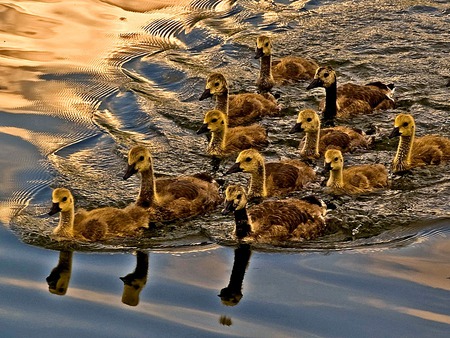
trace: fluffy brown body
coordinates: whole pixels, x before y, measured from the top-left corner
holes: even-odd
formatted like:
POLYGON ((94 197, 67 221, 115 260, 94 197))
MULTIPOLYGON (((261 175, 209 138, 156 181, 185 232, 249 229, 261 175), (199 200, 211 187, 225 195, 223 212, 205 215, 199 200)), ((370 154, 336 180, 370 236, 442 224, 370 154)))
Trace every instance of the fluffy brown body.
POLYGON ((299 144, 300 153, 303 158, 310 159, 314 159, 318 158, 322 155, 329 149, 337 149, 344 153, 347 152, 351 152, 359 148, 368 149, 368 141, 361 131, 351 128, 343 126, 339 126, 321 129, 320 126, 320 119, 315 111, 309 109, 299 112, 299 113, 296 125, 291 129, 291 133, 305 131, 305 137, 299 144))
POLYGON ((61 215, 58 226, 54 229, 53 234, 60 237, 71 238, 94 241, 102 240, 107 238, 125 236, 136 235, 138 231, 143 228, 148 228, 149 220, 149 216, 145 209, 135 205, 131 205, 123 209, 108 207, 87 211, 83 209, 79 209, 75 215, 74 210, 74 200, 72 195, 68 189, 58 188, 53 191, 52 199, 54 204, 59 206, 61 215))
POLYGON ((450 139, 437 135, 427 135, 419 138, 415 138, 415 122, 413 117, 408 114, 398 114, 395 120, 394 129, 390 136, 400 136, 400 140, 392 166, 393 172, 402 172, 414 167, 428 165, 435 165, 443 163, 450 160, 450 139))
POLYGON ((353 167, 347 169, 343 169, 343 159, 342 154, 339 150, 331 149, 325 153, 325 165, 330 171, 330 176, 327 182, 327 186, 334 194, 357 194, 370 192, 380 188, 384 188, 388 186, 388 173, 386 167, 380 164, 364 165, 353 166, 353 167))
POLYGON ((294 191, 301 189, 305 184, 315 179, 315 173, 313 169, 303 162, 296 160, 288 160, 277 162, 271 162, 266 164, 262 155, 257 150, 249 149, 241 152, 238 156, 234 165, 229 169, 228 173, 243 171, 251 174, 250 182, 248 192, 249 197, 253 198, 277 196, 282 196, 294 191))
POLYGON ((229 126, 237 126, 250 124, 266 116, 275 116, 280 113, 280 109, 277 104, 276 99, 270 94, 245 93, 241 94, 229 95, 227 82, 224 76, 219 73, 214 73, 209 76, 206 83, 206 87, 205 91, 201 97, 201 99, 211 96, 215 97, 216 102, 215 109, 222 111, 223 113, 227 115, 229 126))
POLYGON ((204 124, 198 133, 211 132, 211 138, 207 148, 207 154, 217 157, 227 157, 235 154, 242 150, 251 148, 260 149, 268 146, 267 131, 261 126, 256 124, 248 126, 241 126, 232 128, 228 128, 228 125, 226 115, 222 112, 217 110, 213 110, 205 113, 204 124))
POLYGON ((256 45, 256 53, 255 58, 260 58, 260 73, 256 83, 260 92, 266 92, 271 90, 276 85, 283 85, 295 83, 300 80, 311 79, 314 77, 316 69, 319 67, 315 61, 295 56, 288 56, 276 61, 272 61, 272 42, 269 36, 262 35, 257 38, 256 45))
POLYGON ((317 203, 311 203, 306 200, 296 199, 290 198, 290 199, 275 201, 265 201, 250 208, 246 209, 247 198, 245 194, 245 190, 240 186, 231 185, 226 189, 226 203, 234 205, 227 207, 235 210, 235 215, 236 225, 241 228, 246 226, 240 218, 246 211, 248 220, 248 232, 245 238, 254 240, 260 242, 270 243, 289 240, 296 241, 311 240, 323 235, 326 225, 324 217, 327 208, 317 203))
POLYGON ((218 184, 208 176, 201 174, 190 176, 183 176, 172 178, 164 178, 156 179, 154 175, 153 166, 153 161, 149 150, 141 146, 136 146, 131 149, 128 155, 128 167, 127 172, 124 177, 125 179, 138 172, 141 174, 141 186, 136 205, 140 206, 146 209, 151 221, 167 221, 188 218, 213 210, 222 200, 219 193, 218 184))

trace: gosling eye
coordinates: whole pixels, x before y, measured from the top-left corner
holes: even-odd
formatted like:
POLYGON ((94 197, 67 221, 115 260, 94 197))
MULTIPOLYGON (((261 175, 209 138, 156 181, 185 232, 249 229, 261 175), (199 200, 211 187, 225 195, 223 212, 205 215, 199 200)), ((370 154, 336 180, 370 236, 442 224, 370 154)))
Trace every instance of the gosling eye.
POLYGON ((307 122, 311 122, 312 120, 312 118, 307 118, 307 122))
POLYGON ((324 73, 324 77, 327 78, 329 75, 329 73, 324 73))
POLYGON ((408 126, 408 122, 404 122, 403 125, 403 127, 407 127, 408 126))
POLYGON ((213 118, 211 121, 212 123, 216 123, 218 119, 217 118, 213 118))
POLYGON ((265 44, 265 47, 268 47, 269 45, 269 43, 267 41, 265 44))
POLYGON ((243 197, 242 196, 241 194, 238 194, 236 198, 239 200, 243 197))
POLYGON ((217 87, 221 84, 219 82, 215 82, 214 86, 217 87))
POLYGON ((139 159, 139 161, 143 161, 144 160, 144 156, 140 156, 139 159))
POLYGON ((67 197, 63 197, 62 200, 63 202, 67 201, 67 197))
POLYGON ((247 157, 245 160, 247 162, 249 162, 253 159, 251 157, 247 157))
POLYGON ((334 160, 335 161, 337 162, 338 161, 338 157, 335 157, 334 160))

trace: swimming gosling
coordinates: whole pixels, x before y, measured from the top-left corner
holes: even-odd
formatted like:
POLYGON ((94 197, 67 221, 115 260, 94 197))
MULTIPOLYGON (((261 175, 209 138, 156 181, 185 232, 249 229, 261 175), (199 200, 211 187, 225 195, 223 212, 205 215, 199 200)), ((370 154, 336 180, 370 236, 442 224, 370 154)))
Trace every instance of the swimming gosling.
POLYGON ((143 228, 148 228, 149 224, 149 216, 145 209, 135 205, 130 205, 123 209, 108 207, 100 208, 88 211, 80 208, 75 215, 74 208, 74 199, 70 191, 64 188, 53 189, 52 196, 53 205, 48 215, 53 215, 60 212, 60 219, 58 225, 53 231, 54 236, 70 239, 76 239, 92 241, 102 240, 113 237, 136 235, 139 230, 143 228))
POLYGON ((313 169, 303 162, 296 160, 286 160, 278 162, 270 162, 266 164, 263 156, 256 149, 249 149, 241 152, 238 156, 235 163, 227 172, 227 174, 239 172, 251 173, 251 175, 248 193, 249 198, 254 199, 263 198, 273 196, 282 196, 294 191, 299 190, 307 183, 315 179, 315 173, 313 169))
POLYGON ((392 165, 392 171, 395 173, 400 173, 408 170, 414 167, 428 165, 436 165, 450 160, 450 139, 439 135, 427 135, 419 138, 415 138, 415 122, 413 116, 409 114, 398 114, 395 119, 394 128, 389 136, 390 138, 400 136, 400 141, 392 165))
POLYGON ((325 169, 330 171, 330 175, 326 185, 330 188, 332 193, 339 194, 357 194, 370 192, 380 188, 384 188, 388 186, 388 173, 386 168, 381 164, 370 164, 353 166, 344 170, 344 160, 341 151, 334 149, 328 149, 325 154, 325 169))
POLYGON ((369 143, 368 141, 361 131, 351 128, 343 126, 339 126, 321 129, 321 124, 318 114, 313 110, 307 109, 299 112, 297 122, 289 133, 305 132, 306 137, 299 145, 301 156, 306 159, 317 159, 329 149, 337 149, 344 153, 347 152, 351 152, 359 148, 367 149, 369 143))
POLYGON ((225 206, 222 212, 224 214, 234 212, 235 220, 235 234, 238 239, 244 238, 266 243, 274 243, 287 240, 296 241, 311 240, 323 235, 326 225, 325 219, 326 209, 326 205, 320 200, 312 196, 302 199, 297 199, 291 198, 283 200, 267 200, 248 209, 247 208, 247 195, 244 188, 238 185, 231 185, 226 188, 225 206))

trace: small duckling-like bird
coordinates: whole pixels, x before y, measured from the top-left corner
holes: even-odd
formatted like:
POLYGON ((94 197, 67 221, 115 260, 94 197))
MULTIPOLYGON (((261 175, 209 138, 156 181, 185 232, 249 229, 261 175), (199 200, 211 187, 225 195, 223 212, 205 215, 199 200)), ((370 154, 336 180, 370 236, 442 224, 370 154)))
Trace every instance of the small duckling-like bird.
POLYGON ((53 215, 60 212, 60 218, 58 226, 52 231, 55 236, 71 239, 77 239, 95 241, 101 240, 113 237, 136 235, 137 231, 143 228, 148 228, 149 224, 149 216, 145 209, 135 205, 130 205, 123 209, 107 207, 87 211, 83 209, 79 209, 75 215, 74 209, 74 199, 70 191, 64 188, 53 189, 52 198, 53 205, 48 215, 53 215))
POLYGON ((192 176, 183 176, 171 178, 162 178, 156 179, 154 175, 153 164, 153 160, 150 151, 146 148, 142 146, 135 146, 128 152, 128 165, 127 170, 123 178, 126 179, 137 173, 141 173, 141 186, 136 205, 147 209, 151 221, 168 221, 176 219, 181 219, 193 217, 213 210, 222 200, 220 196, 218 184, 212 178, 205 174, 200 174, 192 176))
POLYGON ((362 133, 363 132, 348 127, 340 126, 333 127, 322 129, 320 127, 320 120, 318 114, 313 110, 307 109, 299 112, 297 122, 290 131, 290 133, 305 132, 306 136, 303 142, 299 145, 301 157, 308 159, 313 159, 318 158, 325 153, 326 150, 331 149, 337 149, 344 153, 346 152, 350 152, 358 148, 368 148, 368 141, 362 133))
POLYGON ((257 37, 256 46, 255 58, 260 60, 260 75, 256 82, 258 89, 262 92, 267 92, 271 90, 274 85, 286 85, 301 80, 305 80, 314 78, 315 72, 319 65, 314 61, 305 59, 300 57, 288 56, 274 62, 271 61, 272 47, 272 41, 270 37, 265 35, 261 35, 257 37))
POLYGON ((413 167, 419 166, 439 164, 444 162, 450 160, 450 139, 448 138, 436 135, 427 135, 419 138, 415 138, 415 122, 413 117, 408 114, 400 114, 395 117, 394 128, 389 137, 393 137, 400 136, 400 140, 395 157, 392 164, 392 169, 394 173, 398 173, 406 171, 413 167))
POLYGON ((392 97, 395 88, 393 84, 386 85, 380 82, 374 82, 364 85, 359 85, 348 83, 337 87, 336 74, 332 67, 326 66, 317 68, 313 81, 307 86, 307 90, 319 87, 325 88, 326 93, 325 102, 325 106, 322 112, 324 121, 332 121, 336 116, 344 118, 349 118, 356 115, 369 114, 376 110, 394 108, 395 103, 392 97))
POLYGON ((215 109, 223 112, 228 117, 228 126, 238 126, 252 123, 261 118, 267 116, 274 116, 279 115, 280 111, 275 98, 271 95, 263 95, 255 93, 246 93, 233 95, 229 95, 227 82, 224 76, 219 73, 213 73, 207 78, 206 85, 206 89, 198 100, 202 100, 214 96, 216 100, 215 109))
POLYGON ((291 240, 301 241, 314 239, 322 235, 326 226, 325 218, 326 210, 326 205, 320 200, 313 196, 306 197, 305 199, 290 199, 274 201, 268 200, 253 206, 247 211, 247 197, 244 187, 237 185, 231 185, 226 188, 225 207, 222 213, 226 214, 230 212, 234 212, 236 225, 235 230, 235 234, 237 238, 242 238, 247 237, 255 240, 259 242, 273 242, 291 240))
POLYGON ((370 192, 376 189, 383 188, 388 186, 388 173, 386 168, 381 164, 359 165, 343 170, 344 162, 341 151, 336 149, 328 149, 325 154, 325 168, 330 171, 330 176, 327 182, 327 187, 329 187, 333 193, 340 194, 356 194, 370 192))
POLYGON ((232 128, 228 128, 228 125, 226 115, 222 112, 218 110, 211 110, 206 113, 202 127, 197 132, 197 134, 211 132, 212 136, 207 147, 207 154, 220 158, 229 156, 245 149, 252 148, 261 149, 268 146, 267 131, 261 126, 256 124, 248 126, 241 126, 232 128))
POLYGON ((256 149, 249 149, 241 152, 238 156, 235 164, 227 170, 227 174, 241 172, 250 173, 251 175, 248 194, 251 199, 257 199, 274 196, 281 196, 300 189, 307 183, 315 179, 315 173, 313 169, 301 161, 295 160, 287 160, 279 162, 271 162, 266 164, 262 155, 256 149))

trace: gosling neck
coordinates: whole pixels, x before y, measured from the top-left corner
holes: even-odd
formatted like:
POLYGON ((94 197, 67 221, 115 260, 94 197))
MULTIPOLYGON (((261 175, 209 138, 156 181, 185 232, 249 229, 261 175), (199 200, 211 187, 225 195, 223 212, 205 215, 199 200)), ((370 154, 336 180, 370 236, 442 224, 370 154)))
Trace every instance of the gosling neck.
POLYGON ((264 163, 259 163, 257 170, 251 173, 251 175, 248 193, 249 197, 250 198, 267 197, 266 178, 266 174, 265 167, 264 163))
POLYGON ((326 93, 325 104, 325 108, 323 112, 323 119, 326 121, 333 121, 337 114, 337 82, 335 81, 332 85, 327 88, 325 88, 326 93))
POLYGON ((229 104, 229 100, 228 89, 225 89, 225 90, 222 94, 218 95, 216 95, 216 102, 215 109, 219 110, 228 116, 229 104))
POLYGON ((156 184, 152 165, 150 165, 150 168, 141 172, 141 186, 136 205, 144 208, 148 208, 152 206, 157 203, 156 184))
POLYGON ((411 167, 411 157, 414 139, 414 133, 410 136, 400 136, 400 139, 396 154, 393 163, 393 172, 399 172, 407 170, 411 167))
POLYGON ((306 134, 306 138, 302 149, 301 150, 301 155, 305 157, 319 157, 319 130, 315 130, 313 131, 309 131, 304 134, 306 134))
POLYGON ((58 225, 53 231, 53 234, 63 237, 74 237, 74 206, 72 205, 69 211, 61 211, 60 213, 60 217, 58 225))
POLYGON ((330 170, 330 176, 328 181, 327 182, 327 186, 333 188, 343 188, 344 184, 343 175, 343 170, 342 168, 338 170, 330 170))
POLYGON ((243 208, 238 210, 234 210, 235 224, 235 233, 237 238, 243 238, 249 235, 251 231, 251 226, 250 226, 246 207, 243 208))
POLYGON ((258 79, 257 82, 258 89, 262 92, 269 92, 273 87, 275 83, 272 73, 271 63, 272 63, 271 59, 271 55, 267 55, 263 55, 260 59, 260 74, 258 79))
POLYGON ((207 150, 210 155, 220 155, 225 152, 226 144, 226 139, 228 132, 228 128, 226 123, 224 123, 223 128, 220 129, 211 133, 212 134, 210 142, 207 150))

